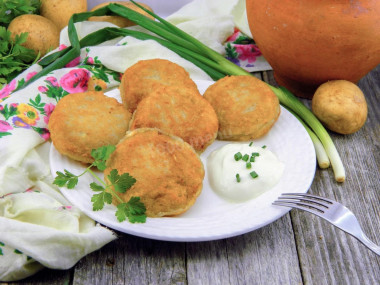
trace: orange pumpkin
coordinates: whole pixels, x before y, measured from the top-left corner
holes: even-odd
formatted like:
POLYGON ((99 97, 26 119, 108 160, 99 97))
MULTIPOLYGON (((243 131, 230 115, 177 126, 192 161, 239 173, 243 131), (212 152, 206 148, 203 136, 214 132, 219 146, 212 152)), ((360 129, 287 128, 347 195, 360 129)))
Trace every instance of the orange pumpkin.
POLYGON ((355 83, 380 63, 380 0, 256 0, 246 0, 247 16, 253 37, 264 56, 273 68, 275 78, 278 84, 286 87, 298 96, 310 98, 319 85, 329 80, 344 79, 355 83))

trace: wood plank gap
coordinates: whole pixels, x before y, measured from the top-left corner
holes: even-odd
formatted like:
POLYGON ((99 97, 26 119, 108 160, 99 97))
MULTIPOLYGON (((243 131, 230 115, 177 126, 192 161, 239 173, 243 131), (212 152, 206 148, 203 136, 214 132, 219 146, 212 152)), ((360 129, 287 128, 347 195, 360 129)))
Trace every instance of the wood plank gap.
POLYGON ((299 247, 298 240, 295 233, 295 226, 293 220, 293 215, 291 211, 287 214, 291 217, 290 218, 291 227, 294 239, 295 245, 295 249, 297 253, 298 260, 298 264, 300 269, 302 284, 305 284, 305 281, 302 268, 301 260, 301 256, 299 251, 299 247))

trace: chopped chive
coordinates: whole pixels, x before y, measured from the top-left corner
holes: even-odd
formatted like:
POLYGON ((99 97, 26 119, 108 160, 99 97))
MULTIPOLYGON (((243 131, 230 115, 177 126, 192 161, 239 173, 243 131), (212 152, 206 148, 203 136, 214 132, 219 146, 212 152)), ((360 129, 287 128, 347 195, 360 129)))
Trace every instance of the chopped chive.
POLYGON ((250 142, 249 146, 252 146, 253 142, 250 142))
POLYGON ((235 153, 234 157, 236 161, 238 161, 243 157, 240 151, 236 153, 235 153))
POLYGON ((234 156, 235 160, 238 161, 241 159, 242 159, 242 154, 239 152, 237 152, 234 156))
POLYGON ((262 148, 264 149, 268 146, 265 145, 263 145, 262 148))
POLYGON ((240 175, 237 173, 236 175, 236 179, 238 183, 241 181, 240 175))
POLYGON ((253 152, 252 155, 253 156, 259 156, 261 155, 257 152, 253 152))
POLYGON ((242 157, 242 161, 243 160, 247 162, 249 158, 249 156, 250 155, 246 154, 242 157))
POLYGON ((249 169, 250 169, 252 165, 251 166, 251 162, 247 162, 246 164, 246 168, 249 169))
POLYGON ((255 162, 255 156, 251 156, 250 158, 250 162, 255 162))
POLYGON ((258 176, 258 175, 255 171, 251 171, 253 172, 250 172, 251 177, 253 178, 257 178, 258 176))

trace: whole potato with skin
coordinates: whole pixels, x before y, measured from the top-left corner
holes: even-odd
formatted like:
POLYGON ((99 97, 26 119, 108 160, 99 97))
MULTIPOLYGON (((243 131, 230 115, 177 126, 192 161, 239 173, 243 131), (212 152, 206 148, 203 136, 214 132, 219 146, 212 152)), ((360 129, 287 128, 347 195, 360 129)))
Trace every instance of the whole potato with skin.
POLYGON ((75 13, 87 12, 87 0, 41 0, 40 15, 49 19, 55 23, 61 31, 66 25, 67 27, 70 17, 75 13))
POLYGON ((350 134, 356 132, 365 124, 367 117, 367 105, 364 94, 357 85, 349 81, 343 80, 332 80, 320 85, 316 91, 312 99, 312 111, 316 116, 328 129, 341 134, 350 134))
MULTIPOLYGON (((127 27, 135 25, 135 23, 131 21, 130 20, 120 16, 93 16, 95 17, 91 17, 87 20, 92 21, 100 21, 109 22, 119 27, 127 27)), ((130 2, 120 1, 111 1, 109 2, 105 2, 97 5, 90 10, 93 11, 105 6, 111 3, 116 3, 124 6, 152 19, 155 19, 137 6, 130 2)), ((137 3, 149 10, 152 11, 152 10, 148 5, 141 3, 137 3)))
POLYGON ((40 52, 41 57, 49 51, 58 47, 59 43, 60 32, 57 26, 50 20, 38 15, 30 14, 24 14, 13 19, 8 27, 8 31, 10 31, 13 36, 23 33, 28 33, 27 41, 22 45, 27 48, 32 49, 37 53, 40 52))

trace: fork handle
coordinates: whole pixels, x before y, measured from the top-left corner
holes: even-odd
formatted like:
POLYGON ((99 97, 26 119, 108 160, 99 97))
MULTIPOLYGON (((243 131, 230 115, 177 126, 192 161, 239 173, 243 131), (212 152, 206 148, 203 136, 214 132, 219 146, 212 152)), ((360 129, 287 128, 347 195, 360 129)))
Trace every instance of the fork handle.
POLYGON ((376 254, 380 256, 380 246, 377 245, 370 240, 364 233, 361 233, 355 236, 355 237, 367 247, 376 254))

